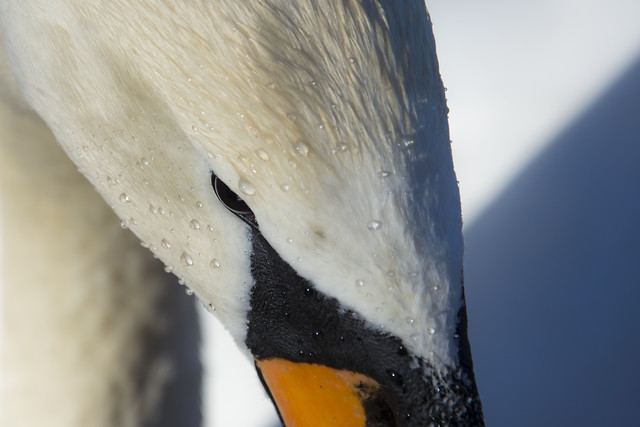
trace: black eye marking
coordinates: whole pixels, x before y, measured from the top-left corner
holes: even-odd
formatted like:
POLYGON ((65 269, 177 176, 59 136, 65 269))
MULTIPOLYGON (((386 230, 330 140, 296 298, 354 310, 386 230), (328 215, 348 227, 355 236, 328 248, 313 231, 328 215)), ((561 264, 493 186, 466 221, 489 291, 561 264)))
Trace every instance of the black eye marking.
POLYGON ((242 198, 241 198, 235 193, 221 180, 212 172, 211 175, 211 181, 215 193, 220 202, 231 212, 244 222, 253 228, 259 231, 259 226, 254 214, 242 198))

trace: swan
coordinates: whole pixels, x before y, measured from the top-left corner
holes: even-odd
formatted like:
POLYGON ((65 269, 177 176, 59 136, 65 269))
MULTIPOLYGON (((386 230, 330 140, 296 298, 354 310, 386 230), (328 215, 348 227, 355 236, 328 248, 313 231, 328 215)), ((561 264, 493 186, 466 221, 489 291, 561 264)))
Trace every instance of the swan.
MULTIPOLYGON (((60 221, 77 221, 69 229, 86 234, 86 244, 75 244, 80 259, 102 240, 116 239, 111 214, 96 206, 92 219, 77 214, 78 205, 98 206, 88 188, 61 172, 50 174, 59 182, 39 182, 30 178, 67 161, 53 150, 54 139, 123 223, 227 329, 253 362, 285 425, 484 425, 467 336, 462 270, 463 250, 459 193, 451 156, 446 103, 428 14, 423 1, 363 0, 320 2, 309 0, 127 2, 123 1, 6 0, 0 5, 6 60, 15 78, 3 95, 12 133, 43 142, 26 149, 19 144, 3 144, 5 164, 16 165, 12 153, 21 152, 33 170, 13 166, 28 184, 7 190, 17 198, 35 191, 23 213, 63 205, 60 221), (29 131, 19 122, 38 123, 29 131), (25 111, 31 107, 44 122, 25 111)), ((123 266, 91 264, 103 274, 95 280, 106 281, 118 271, 132 272, 125 282, 133 284, 99 321, 152 325, 172 318, 157 301, 159 291, 145 277, 148 261, 131 248, 133 239, 120 233, 113 253, 100 255, 117 259, 123 266)), ((86 341, 99 340, 106 353, 135 339, 98 335, 102 322, 92 329, 86 324, 86 341)), ((40 391, 33 389, 30 417, 54 425, 68 425, 33 407, 40 391)), ((46 253, 33 253, 31 263, 59 258, 53 242, 46 253)), ((146 416, 140 408, 119 425, 135 425, 146 416)), ((82 407, 84 391, 73 396, 70 412, 82 407)), ((65 292, 40 282, 31 292, 65 292)), ((111 425, 108 413, 90 420, 92 425, 111 425)), ((128 372, 112 369, 121 382, 135 381, 128 372)), ((91 297, 76 302, 83 311, 92 312, 91 297)), ((88 413, 103 414, 98 397, 88 413)), ((20 333, 13 332, 7 345, 20 341, 20 333)), ((137 389, 124 387, 131 393, 121 400, 134 399, 137 389)), ((27 226, 38 240, 37 222, 27 226)), ((20 294, 9 281, 7 295, 20 294)), ((147 400, 153 400, 153 387, 146 387, 147 400)), ((46 335, 47 324, 33 326, 46 335)), ((11 241, 29 245, 25 236, 11 241)), ((120 335, 133 327, 121 326, 120 335)))

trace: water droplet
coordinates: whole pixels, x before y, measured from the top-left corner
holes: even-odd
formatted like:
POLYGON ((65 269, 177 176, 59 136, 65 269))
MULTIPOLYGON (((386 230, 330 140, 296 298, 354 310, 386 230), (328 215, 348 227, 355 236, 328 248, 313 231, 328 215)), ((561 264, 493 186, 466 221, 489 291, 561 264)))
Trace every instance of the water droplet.
POLYGON ((208 225, 207 228, 211 233, 212 231, 213 233, 214 229, 212 225, 208 225))
POLYGON ((185 283, 185 279, 182 277, 180 277, 178 281, 178 282, 180 285, 184 285, 185 283))
POLYGON ((193 219, 190 223, 190 227, 194 230, 199 230, 200 228, 200 224, 197 220, 193 219))
POLYGON ((245 179, 240 179, 238 184, 241 191, 246 194, 251 196, 255 194, 256 190, 254 186, 247 181, 243 180, 245 179))
POLYGON ((187 287, 185 290, 185 293, 190 296, 193 295, 194 291, 193 293, 193 290, 187 287))
POLYGON ((187 252, 183 252, 181 255, 180 259, 183 264, 188 267, 192 266, 193 264, 193 260, 192 258, 187 252))
POLYGON ((216 158, 214 154, 210 152, 206 152, 207 157, 211 159, 215 159, 216 158))
POLYGON ((286 192, 290 190, 290 186, 288 184, 284 183, 283 184, 282 183, 280 187, 281 189, 281 190, 286 192))
POLYGON ((196 202, 196 206, 197 208, 201 208, 203 207, 203 203, 201 201, 197 201, 199 202, 196 202))
POLYGON ((116 180, 115 180, 109 176, 107 176, 107 183, 110 185, 114 185, 116 184, 116 180))
POLYGON ((216 310, 213 304, 211 303, 210 303, 205 306, 205 308, 206 308, 208 312, 212 313, 216 310))
POLYGON ((145 158, 144 157, 140 159, 140 163, 145 166, 147 166, 149 163, 149 161, 145 158))
POLYGON ((198 128, 194 125, 191 127, 194 132, 198 132, 198 128))
POLYGON ((378 177, 381 178, 385 178, 392 174, 388 171, 381 171, 378 173, 378 177))
POLYGON ((377 230, 381 228, 382 224, 380 221, 376 220, 372 220, 367 224, 367 228, 371 231, 373 231, 377 230))
POLYGON ((407 324, 412 325, 414 324, 415 321, 416 320, 410 317, 407 317, 405 320, 407 324))
POLYGON ((121 193, 121 195, 119 197, 120 202, 122 203, 126 203, 130 202, 130 200, 129 196, 125 193, 121 193))
POLYGON ((257 149, 255 152, 255 153, 261 160, 265 161, 269 161, 270 159, 270 158, 267 152, 262 149, 257 149))
POLYGON ((357 279, 355 283, 356 287, 362 287, 366 284, 365 283, 364 281, 359 279, 358 281, 357 279))
POLYGON ((309 147, 303 142, 302 141, 298 141, 298 142, 294 144, 294 148, 298 154, 302 155, 303 156, 307 156, 309 151, 309 147))
POLYGON ((429 328, 427 331, 428 334, 430 335, 434 335, 435 333, 435 329, 433 328, 429 328))
POLYGON ((149 248, 149 244, 147 242, 141 241, 140 243, 141 247, 145 248, 149 248))
POLYGON ((120 227, 123 229, 127 229, 128 228, 127 224, 123 219, 120 223, 120 227))
POLYGON ((152 205, 149 205, 149 211, 153 214, 157 214, 158 212, 156 208, 152 205))
POLYGON ((275 83, 271 82, 266 85, 268 89, 269 88, 271 89, 275 88, 275 83))
POLYGON ((173 265, 166 265, 164 269, 167 273, 171 273, 172 272, 174 268, 173 265))
POLYGON ((408 352, 404 346, 404 345, 401 344, 397 349, 397 354, 401 356, 405 356, 408 355, 408 352))
POLYGON ((349 61, 352 65, 353 64, 356 62, 356 58, 354 57, 349 57, 349 61))
POLYGON ((165 248, 166 249, 170 249, 171 247, 170 243, 167 240, 163 239, 161 241, 161 247, 165 248))
POLYGON ((401 374, 394 370, 390 369, 386 371, 391 381, 397 386, 402 386, 403 384, 403 379, 401 375, 401 374))
POLYGON ((298 118, 293 113, 289 113, 288 115, 287 113, 287 118, 292 121, 294 121, 298 118))
POLYGON ((165 214, 165 210, 161 207, 159 207, 158 206, 157 211, 160 215, 164 215, 165 214))
POLYGON ((338 151, 343 152, 347 151, 348 147, 348 145, 344 143, 342 143, 337 146, 338 151))
POLYGON ((210 266, 213 268, 219 268, 221 264, 220 263, 217 259, 212 259, 210 263, 210 266))
POLYGON ((287 238, 287 243, 291 244, 293 243, 293 239, 291 238, 287 238))

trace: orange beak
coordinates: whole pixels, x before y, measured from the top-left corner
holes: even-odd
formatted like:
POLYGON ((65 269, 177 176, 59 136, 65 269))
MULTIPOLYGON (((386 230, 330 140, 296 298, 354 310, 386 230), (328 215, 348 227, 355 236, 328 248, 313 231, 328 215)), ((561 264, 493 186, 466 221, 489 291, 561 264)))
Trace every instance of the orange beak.
POLYGON ((362 427, 366 426, 365 400, 379 392, 380 386, 376 381, 365 375, 349 371, 339 370, 316 364, 298 363, 276 358, 261 360, 257 360, 256 363, 284 422, 287 427, 300 426, 339 426, 362 427))

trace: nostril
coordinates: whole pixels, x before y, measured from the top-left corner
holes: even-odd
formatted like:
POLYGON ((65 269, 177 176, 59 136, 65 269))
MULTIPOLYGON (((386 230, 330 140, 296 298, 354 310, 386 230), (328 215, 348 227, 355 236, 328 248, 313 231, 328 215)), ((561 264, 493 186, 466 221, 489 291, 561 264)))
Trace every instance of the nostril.
POLYGON ((229 211, 233 213, 239 218, 249 225, 257 229, 258 228, 258 224, 254 214, 243 199, 234 192, 221 180, 212 172, 211 175, 211 180, 214 191, 218 199, 229 211))

